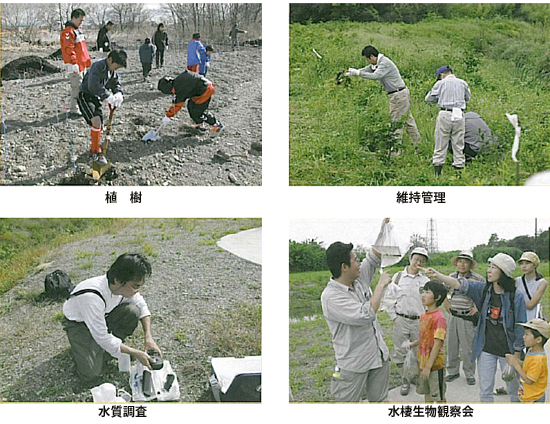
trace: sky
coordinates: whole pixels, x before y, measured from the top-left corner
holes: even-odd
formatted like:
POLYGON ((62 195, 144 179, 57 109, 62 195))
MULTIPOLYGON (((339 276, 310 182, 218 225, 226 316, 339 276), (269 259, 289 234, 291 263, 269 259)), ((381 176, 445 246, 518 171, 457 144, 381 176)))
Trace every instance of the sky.
MULTIPOLYGON (((439 252, 473 249, 477 245, 487 243, 492 233, 496 233, 500 239, 510 239, 522 235, 534 236, 535 226, 535 219, 435 219, 439 252)), ((294 219, 290 220, 289 239, 299 241, 316 238, 318 242, 324 242, 325 247, 336 241, 351 242, 355 245, 359 244, 368 247, 374 242, 379 232, 383 217, 377 220, 357 219, 336 220, 332 219, 294 219)), ((414 232, 425 237, 427 232, 428 219, 392 219, 393 225, 399 241, 407 241, 414 232)), ((550 228, 550 218, 538 218, 537 223, 539 233, 550 228)))

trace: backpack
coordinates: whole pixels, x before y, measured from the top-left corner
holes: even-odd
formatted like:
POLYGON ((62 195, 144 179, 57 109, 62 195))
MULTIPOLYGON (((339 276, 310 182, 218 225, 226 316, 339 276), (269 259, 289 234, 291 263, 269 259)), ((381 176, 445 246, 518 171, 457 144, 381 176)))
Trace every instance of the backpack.
POLYGON ((63 270, 57 270, 45 276, 45 291, 44 296, 49 298, 56 299, 68 299, 70 295, 74 288, 70 278, 63 270))

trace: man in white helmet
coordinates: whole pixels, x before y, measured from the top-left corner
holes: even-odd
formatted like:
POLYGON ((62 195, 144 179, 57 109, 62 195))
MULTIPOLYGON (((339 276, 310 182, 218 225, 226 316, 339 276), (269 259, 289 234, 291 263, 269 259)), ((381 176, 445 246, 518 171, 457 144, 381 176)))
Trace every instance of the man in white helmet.
MULTIPOLYGON (((403 365, 407 352, 407 345, 419 339, 419 319, 424 310, 421 299, 421 290, 429 278, 420 273, 420 268, 425 266, 429 258, 427 250, 422 247, 417 247, 410 252, 409 265, 403 270, 398 272, 393 276, 392 283, 388 285, 385 295, 389 305, 387 311, 394 323, 393 334, 393 341, 394 349, 393 360, 399 369, 403 369, 403 365)), ((404 396, 408 394, 410 389, 410 381, 404 373, 400 392, 404 396)), ((411 369, 418 369, 414 365, 411 369)))

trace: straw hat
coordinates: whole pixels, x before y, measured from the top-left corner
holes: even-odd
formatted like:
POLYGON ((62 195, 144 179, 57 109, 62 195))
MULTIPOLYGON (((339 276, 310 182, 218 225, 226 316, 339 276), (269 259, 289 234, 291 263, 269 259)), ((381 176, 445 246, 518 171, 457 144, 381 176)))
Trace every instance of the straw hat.
POLYGON ((456 266, 458 261, 458 259, 468 259, 471 263, 471 267, 470 267, 472 270, 476 268, 478 264, 474 259, 471 251, 464 250, 466 251, 461 251, 458 255, 452 258, 451 261, 452 265, 456 266))

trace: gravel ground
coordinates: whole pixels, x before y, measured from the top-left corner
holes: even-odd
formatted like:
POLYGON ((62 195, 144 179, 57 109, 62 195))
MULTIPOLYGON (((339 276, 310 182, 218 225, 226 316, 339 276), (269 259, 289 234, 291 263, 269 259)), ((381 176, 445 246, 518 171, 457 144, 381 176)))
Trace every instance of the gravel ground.
MULTIPOLYGON (((163 69, 153 69, 148 82, 144 82, 137 50, 128 50, 128 68, 119 70, 125 101, 115 114, 108 156, 115 167, 100 180, 100 185, 262 185, 262 161, 261 151, 262 133, 262 73, 261 48, 247 48, 236 52, 217 52, 213 56, 207 77, 216 84, 216 92, 211 101, 210 110, 224 125, 224 131, 216 138, 201 134, 193 126, 185 106, 159 141, 146 144, 140 140, 150 129, 158 127, 171 102, 170 97, 162 94, 156 88, 158 80, 166 75, 175 77, 185 69, 186 51, 168 51, 163 69)), ((2 117, 6 126, 2 135, 3 168, 0 174, 3 185, 24 185, 95 184, 89 176, 91 163, 88 153, 90 142, 89 128, 83 118, 66 120, 63 110, 68 105, 69 83, 62 73, 2 82, 2 117), (78 169, 74 170, 73 157, 78 169)), ((53 47, 30 48, 2 46, 2 66, 19 57, 33 55, 45 57, 54 51, 53 47)), ((106 105, 103 112, 106 124, 108 112, 106 105)), ((62 62, 54 61, 54 65, 62 68, 62 62)))
MULTIPOLYGON (((15 402, 57 402, 92 401, 90 387, 80 384, 76 376, 67 338, 61 325, 62 302, 38 302, 38 296, 43 290, 44 276, 56 269, 63 269, 69 274, 74 284, 91 277, 103 274, 120 254, 133 251, 144 253, 152 262, 153 274, 141 291, 152 313, 153 335, 165 357, 176 371, 180 386, 181 401, 188 402, 210 400, 208 393, 209 356, 231 356, 260 355, 261 324, 250 319, 250 310, 258 311, 261 306, 261 266, 248 262, 217 247, 214 242, 223 235, 259 225, 257 220, 240 219, 236 220, 210 219, 206 220, 136 220, 116 234, 109 234, 65 245, 44 257, 42 263, 53 262, 48 269, 29 275, 0 299, 0 401, 15 402), (223 338, 234 338, 228 344, 223 338)), ((117 360, 108 360, 104 369, 104 380, 130 392, 127 373, 118 373, 117 360)), ((143 349, 141 324, 135 334, 126 341, 130 346, 143 349)))

